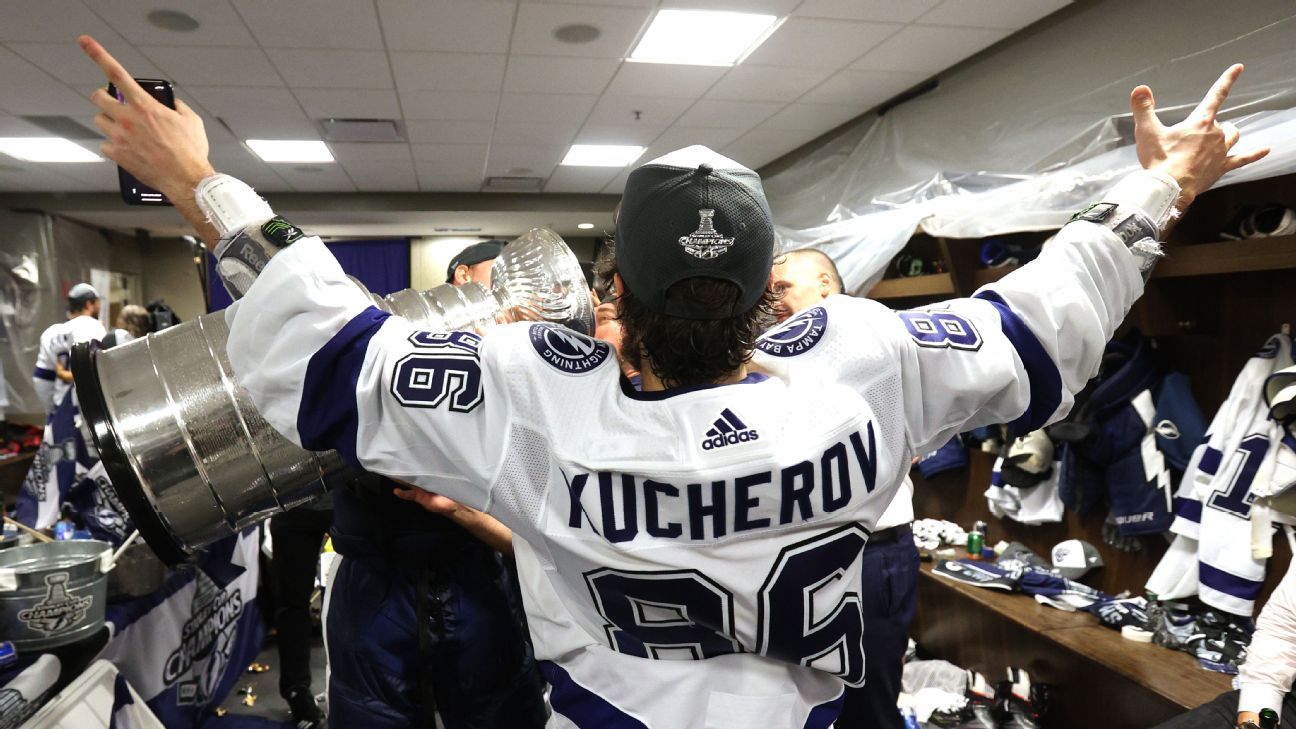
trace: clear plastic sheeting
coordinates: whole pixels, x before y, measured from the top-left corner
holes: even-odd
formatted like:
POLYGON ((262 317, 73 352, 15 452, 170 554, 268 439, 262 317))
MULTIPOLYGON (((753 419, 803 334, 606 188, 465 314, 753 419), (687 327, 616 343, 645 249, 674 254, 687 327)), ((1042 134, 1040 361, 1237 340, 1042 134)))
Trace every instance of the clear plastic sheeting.
POLYGON ((1197 0, 1125 4, 1109 0, 1077 12, 946 77, 934 91, 900 105, 881 118, 873 114, 765 181, 783 249, 818 247, 836 260, 849 291, 865 294, 882 276, 889 261, 916 231, 947 237, 970 238, 1060 227, 1077 209, 1098 198, 1137 165, 1127 95, 1139 83, 1153 88, 1161 121, 1169 125, 1187 116, 1221 72, 1237 61, 1248 67, 1218 118, 1235 123, 1243 134, 1235 153, 1269 145, 1273 150, 1267 159, 1223 177, 1220 186, 1296 172, 1296 16, 1290 3, 1258 2, 1246 12, 1223 17, 1221 5, 1197 0), (1151 29, 1137 13, 1158 17, 1161 26, 1151 29))
POLYGON ((44 406, 39 403, 31 383, 41 332, 52 323, 67 320, 65 292, 72 284, 89 280, 93 269, 108 269, 109 248, 106 237, 100 232, 72 222, 38 213, 0 211, 0 327, 6 335, 0 343, 0 360, 3 364, 4 386, 9 403, 5 408, 6 415, 21 414, 43 418, 44 406))

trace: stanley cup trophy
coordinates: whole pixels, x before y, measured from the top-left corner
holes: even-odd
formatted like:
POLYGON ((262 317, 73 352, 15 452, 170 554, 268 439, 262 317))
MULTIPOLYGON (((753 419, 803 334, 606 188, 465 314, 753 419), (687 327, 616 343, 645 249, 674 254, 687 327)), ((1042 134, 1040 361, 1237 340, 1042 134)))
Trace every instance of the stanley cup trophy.
MULTIPOLYGON (((79 344, 72 353, 72 366, 82 413, 116 491, 145 540, 162 560, 172 566, 190 561, 198 550, 225 536, 312 499, 353 476, 336 452, 308 452, 279 435, 257 410, 246 392, 236 381, 226 353, 227 328, 224 313, 219 311, 108 350, 79 344)), ((537 227, 507 245, 492 266, 492 287, 471 283, 456 287, 448 284, 424 291, 407 289, 376 300, 374 305, 428 330, 473 330, 513 321, 551 321, 586 334, 592 331, 593 309, 584 275, 575 257, 558 234, 537 227)), ((255 271, 238 285, 225 278, 232 294, 239 295, 255 276, 255 271)))

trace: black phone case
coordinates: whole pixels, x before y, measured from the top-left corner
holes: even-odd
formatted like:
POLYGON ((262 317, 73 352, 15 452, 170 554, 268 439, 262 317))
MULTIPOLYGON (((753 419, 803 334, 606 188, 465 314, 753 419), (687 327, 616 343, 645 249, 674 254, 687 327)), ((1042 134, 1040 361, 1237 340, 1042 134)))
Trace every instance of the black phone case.
MULTIPOLYGON (((172 204, 162 193, 140 182, 135 176, 118 166, 119 191, 124 202, 130 205, 157 206, 171 206, 172 204)), ((175 109, 174 93, 172 85, 168 81, 157 79, 137 79, 136 81, 157 100, 171 108, 175 109), (160 96, 156 91, 157 86, 165 86, 164 96, 160 96)), ((109 82, 107 90, 110 95, 119 98, 116 87, 109 82)))

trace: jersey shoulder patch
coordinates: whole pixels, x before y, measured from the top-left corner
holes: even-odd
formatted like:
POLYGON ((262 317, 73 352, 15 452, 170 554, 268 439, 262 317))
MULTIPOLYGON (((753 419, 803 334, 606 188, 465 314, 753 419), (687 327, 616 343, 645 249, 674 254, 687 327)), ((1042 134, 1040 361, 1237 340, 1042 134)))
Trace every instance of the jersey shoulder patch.
POLYGON ((537 323, 530 326, 529 339, 532 347, 539 357, 554 368, 566 374, 578 375, 592 371, 604 363, 611 355, 611 347, 608 343, 576 332, 556 324, 548 323, 537 323))
POLYGON ((806 310, 770 330, 757 341, 756 347, 766 354, 778 357, 792 357, 809 351, 823 338, 828 322, 828 313, 825 307, 817 306, 806 310))

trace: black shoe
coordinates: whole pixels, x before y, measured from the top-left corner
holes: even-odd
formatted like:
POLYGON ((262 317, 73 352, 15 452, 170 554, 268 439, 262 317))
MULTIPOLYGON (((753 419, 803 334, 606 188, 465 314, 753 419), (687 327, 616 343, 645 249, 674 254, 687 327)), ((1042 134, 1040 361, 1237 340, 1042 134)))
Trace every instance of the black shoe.
POLYGON ((295 687, 287 691, 284 697, 289 706, 293 722, 297 729, 323 729, 324 715, 316 703, 313 695, 307 687, 295 687))

